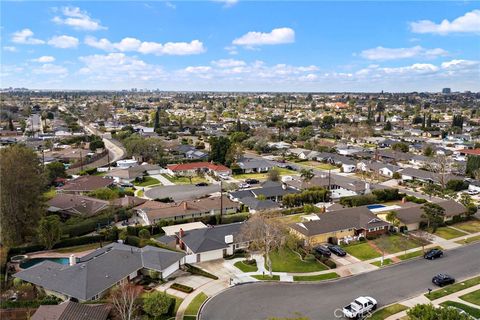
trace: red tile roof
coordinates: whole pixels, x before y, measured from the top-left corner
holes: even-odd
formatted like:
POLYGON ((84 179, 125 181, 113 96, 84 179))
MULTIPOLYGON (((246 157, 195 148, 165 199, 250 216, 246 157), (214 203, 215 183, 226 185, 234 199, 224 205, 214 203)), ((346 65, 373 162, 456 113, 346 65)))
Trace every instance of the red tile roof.
POLYGON ((213 163, 207 162, 195 162, 191 163, 186 163, 182 164, 168 165, 167 168, 168 169, 172 171, 183 171, 201 169, 208 169, 214 171, 220 172, 225 171, 229 171, 231 170, 227 167, 223 165, 217 165, 213 163))
POLYGON ((476 148, 478 149, 465 149, 459 150, 460 153, 470 155, 480 155, 480 148, 476 148))

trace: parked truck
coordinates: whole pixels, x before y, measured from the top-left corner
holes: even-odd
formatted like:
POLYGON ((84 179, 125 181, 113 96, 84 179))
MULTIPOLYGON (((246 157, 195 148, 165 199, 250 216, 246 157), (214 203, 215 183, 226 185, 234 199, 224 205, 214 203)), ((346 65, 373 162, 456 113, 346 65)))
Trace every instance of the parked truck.
POLYGON ((377 301, 371 297, 359 297, 352 302, 348 305, 343 308, 343 313, 345 317, 352 319, 361 319, 372 311, 377 308, 377 301))

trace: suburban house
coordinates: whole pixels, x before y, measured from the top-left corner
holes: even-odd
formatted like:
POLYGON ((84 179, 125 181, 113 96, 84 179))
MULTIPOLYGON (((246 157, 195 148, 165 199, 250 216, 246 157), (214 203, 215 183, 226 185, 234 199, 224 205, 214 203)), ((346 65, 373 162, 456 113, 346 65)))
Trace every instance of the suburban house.
POLYGON ((229 195, 232 200, 242 202, 244 198, 261 198, 258 200, 270 200, 274 202, 281 202, 283 196, 287 194, 298 193, 300 192, 293 188, 288 186, 284 183, 268 181, 264 183, 260 188, 256 188, 231 192, 229 195))
POLYGON ((198 173, 210 173, 216 175, 216 176, 221 175, 231 175, 231 170, 227 167, 223 165, 219 165, 209 162, 192 162, 194 163, 189 163, 170 165, 167 166, 167 173, 172 176, 183 176, 194 175, 198 173))
POLYGON ((57 213, 65 217, 68 216, 79 216, 88 217, 93 216, 110 206, 109 201, 102 200, 90 197, 83 196, 74 194, 68 194, 60 193, 55 195, 55 197, 47 201, 48 209, 49 212, 57 213))
POLYGON ((40 305, 30 319, 35 320, 107 320, 110 314, 112 308, 111 305, 105 304, 83 304, 71 301, 65 301, 58 305, 40 305))
POLYGON ((363 171, 366 172, 371 172, 385 177, 389 177, 389 178, 393 177, 393 174, 402 170, 402 168, 398 166, 392 164, 388 164, 380 162, 376 162, 372 161, 373 162, 360 162, 358 165, 358 169, 363 171))
MULTIPOLYGON (((426 218, 423 217, 424 214, 423 205, 418 205, 392 210, 397 212, 397 217, 401 223, 400 227, 404 226, 410 231, 416 230, 420 228, 420 222, 426 222, 426 218)), ((436 203, 441 206, 445 211, 444 221, 446 222, 452 220, 456 216, 463 216, 466 212, 466 208, 461 204, 452 200, 447 200, 436 203)))
POLYGON ((178 270, 184 262, 185 253, 149 246, 140 248, 118 243, 112 243, 77 260, 72 254, 68 265, 50 261, 44 261, 17 273, 13 276, 43 288, 46 292, 60 297, 65 300, 70 298, 81 302, 100 299, 114 286, 137 278, 152 271, 158 272, 160 278, 165 279, 178 270))
POLYGON ((305 181, 299 178, 295 178, 284 182, 291 187, 298 190, 303 190, 314 187, 322 187, 332 192, 330 196, 333 200, 337 200, 340 198, 349 196, 362 195, 368 192, 370 188, 369 184, 359 180, 351 179, 344 177, 335 175, 325 176, 314 176, 310 181, 305 181))
POLYGON ((238 236, 244 223, 242 222, 229 224, 212 226, 207 228, 203 228, 185 231, 182 228, 177 234, 179 247, 186 252, 185 263, 195 263, 213 260, 220 259, 228 255, 232 255, 235 250, 246 248, 248 244, 248 242, 241 241, 238 236))
POLYGON ((110 186, 114 184, 114 179, 101 177, 102 176, 93 176, 87 175, 85 176, 81 176, 72 180, 67 181, 66 184, 58 189, 59 192, 75 194, 84 194, 101 188, 105 188, 110 186))
POLYGON ((292 233, 304 240, 307 245, 313 245, 323 243, 334 243, 347 242, 361 238, 380 235, 386 233, 390 227, 389 223, 379 218, 365 206, 350 208, 327 212, 318 215, 319 219, 292 224, 290 227, 292 233))
POLYGON ((171 149, 173 152, 187 159, 204 160, 208 158, 208 153, 198 150, 194 147, 189 145, 179 145, 171 149))
POLYGON ((463 177, 457 176, 450 174, 442 174, 414 168, 405 168, 400 172, 402 181, 413 181, 415 180, 428 183, 435 183, 437 184, 446 183, 451 180, 456 180, 458 179, 463 180, 463 177))
POLYGON ((243 174, 244 173, 267 172, 275 166, 269 161, 264 159, 252 158, 243 158, 239 160, 235 163, 239 166, 243 174))
POLYGON ((153 224, 160 220, 177 220, 190 219, 219 214, 222 207, 222 214, 228 214, 235 213, 240 209, 240 204, 232 201, 227 196, 222 196, 222 200, 220 197, 214 197, 191 200, 185 200, 180 202, 170 203, 164 203, 156 201, 148 201, 141 205, 136 207, 135 210, 140 218, 141 217, 146 225, 153 224))
POLYGON ((115 183, 132 183, 135 179, 144 177, 146 175, 155 174, 159 174, 161 170, 161 167, 157 165, 145 164, 140 165, 128 167, 129 168, 115 169, 106 173, 105 177, 114 179, 115 183))

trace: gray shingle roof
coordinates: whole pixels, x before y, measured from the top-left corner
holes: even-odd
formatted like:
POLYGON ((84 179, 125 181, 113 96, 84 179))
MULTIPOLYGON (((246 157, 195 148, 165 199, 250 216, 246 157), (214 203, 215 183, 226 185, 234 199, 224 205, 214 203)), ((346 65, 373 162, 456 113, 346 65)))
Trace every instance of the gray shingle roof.
POLYGON ((34 314, 30 320, 106 320, 109 315, 111 308, 109 305, 102 304, 96 305, 90 305, 82 304, 70 301, 67 301, 59 305, 41 305, 34 314))
POLYGON ((213 250, 223 249, 229 247, 225 242, 225 236, 229 235, 233 235, 235 242, 235 238, 240 231, 241 227, 243 226, 243 222, 229 224, 216 226, 208 228, 186 231, 181 239, 186 246, 195 253, 205 252, 213 250))

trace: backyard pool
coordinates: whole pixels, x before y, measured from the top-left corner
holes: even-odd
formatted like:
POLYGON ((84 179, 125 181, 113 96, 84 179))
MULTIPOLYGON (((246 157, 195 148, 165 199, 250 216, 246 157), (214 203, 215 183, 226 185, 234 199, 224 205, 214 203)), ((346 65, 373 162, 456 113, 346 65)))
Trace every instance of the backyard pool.
POLYGON ((379 204, 374 204, 370 205, 367 205, 367 207, 369 210, 383 208, 386 206, 379 204))
POLYGON ((44 261, 51 261, 62 264, 66 265, 69 264, 69 258, 33 258, 25 261, 20 264, 20 268, 25 269, 33 266, 44 261))

